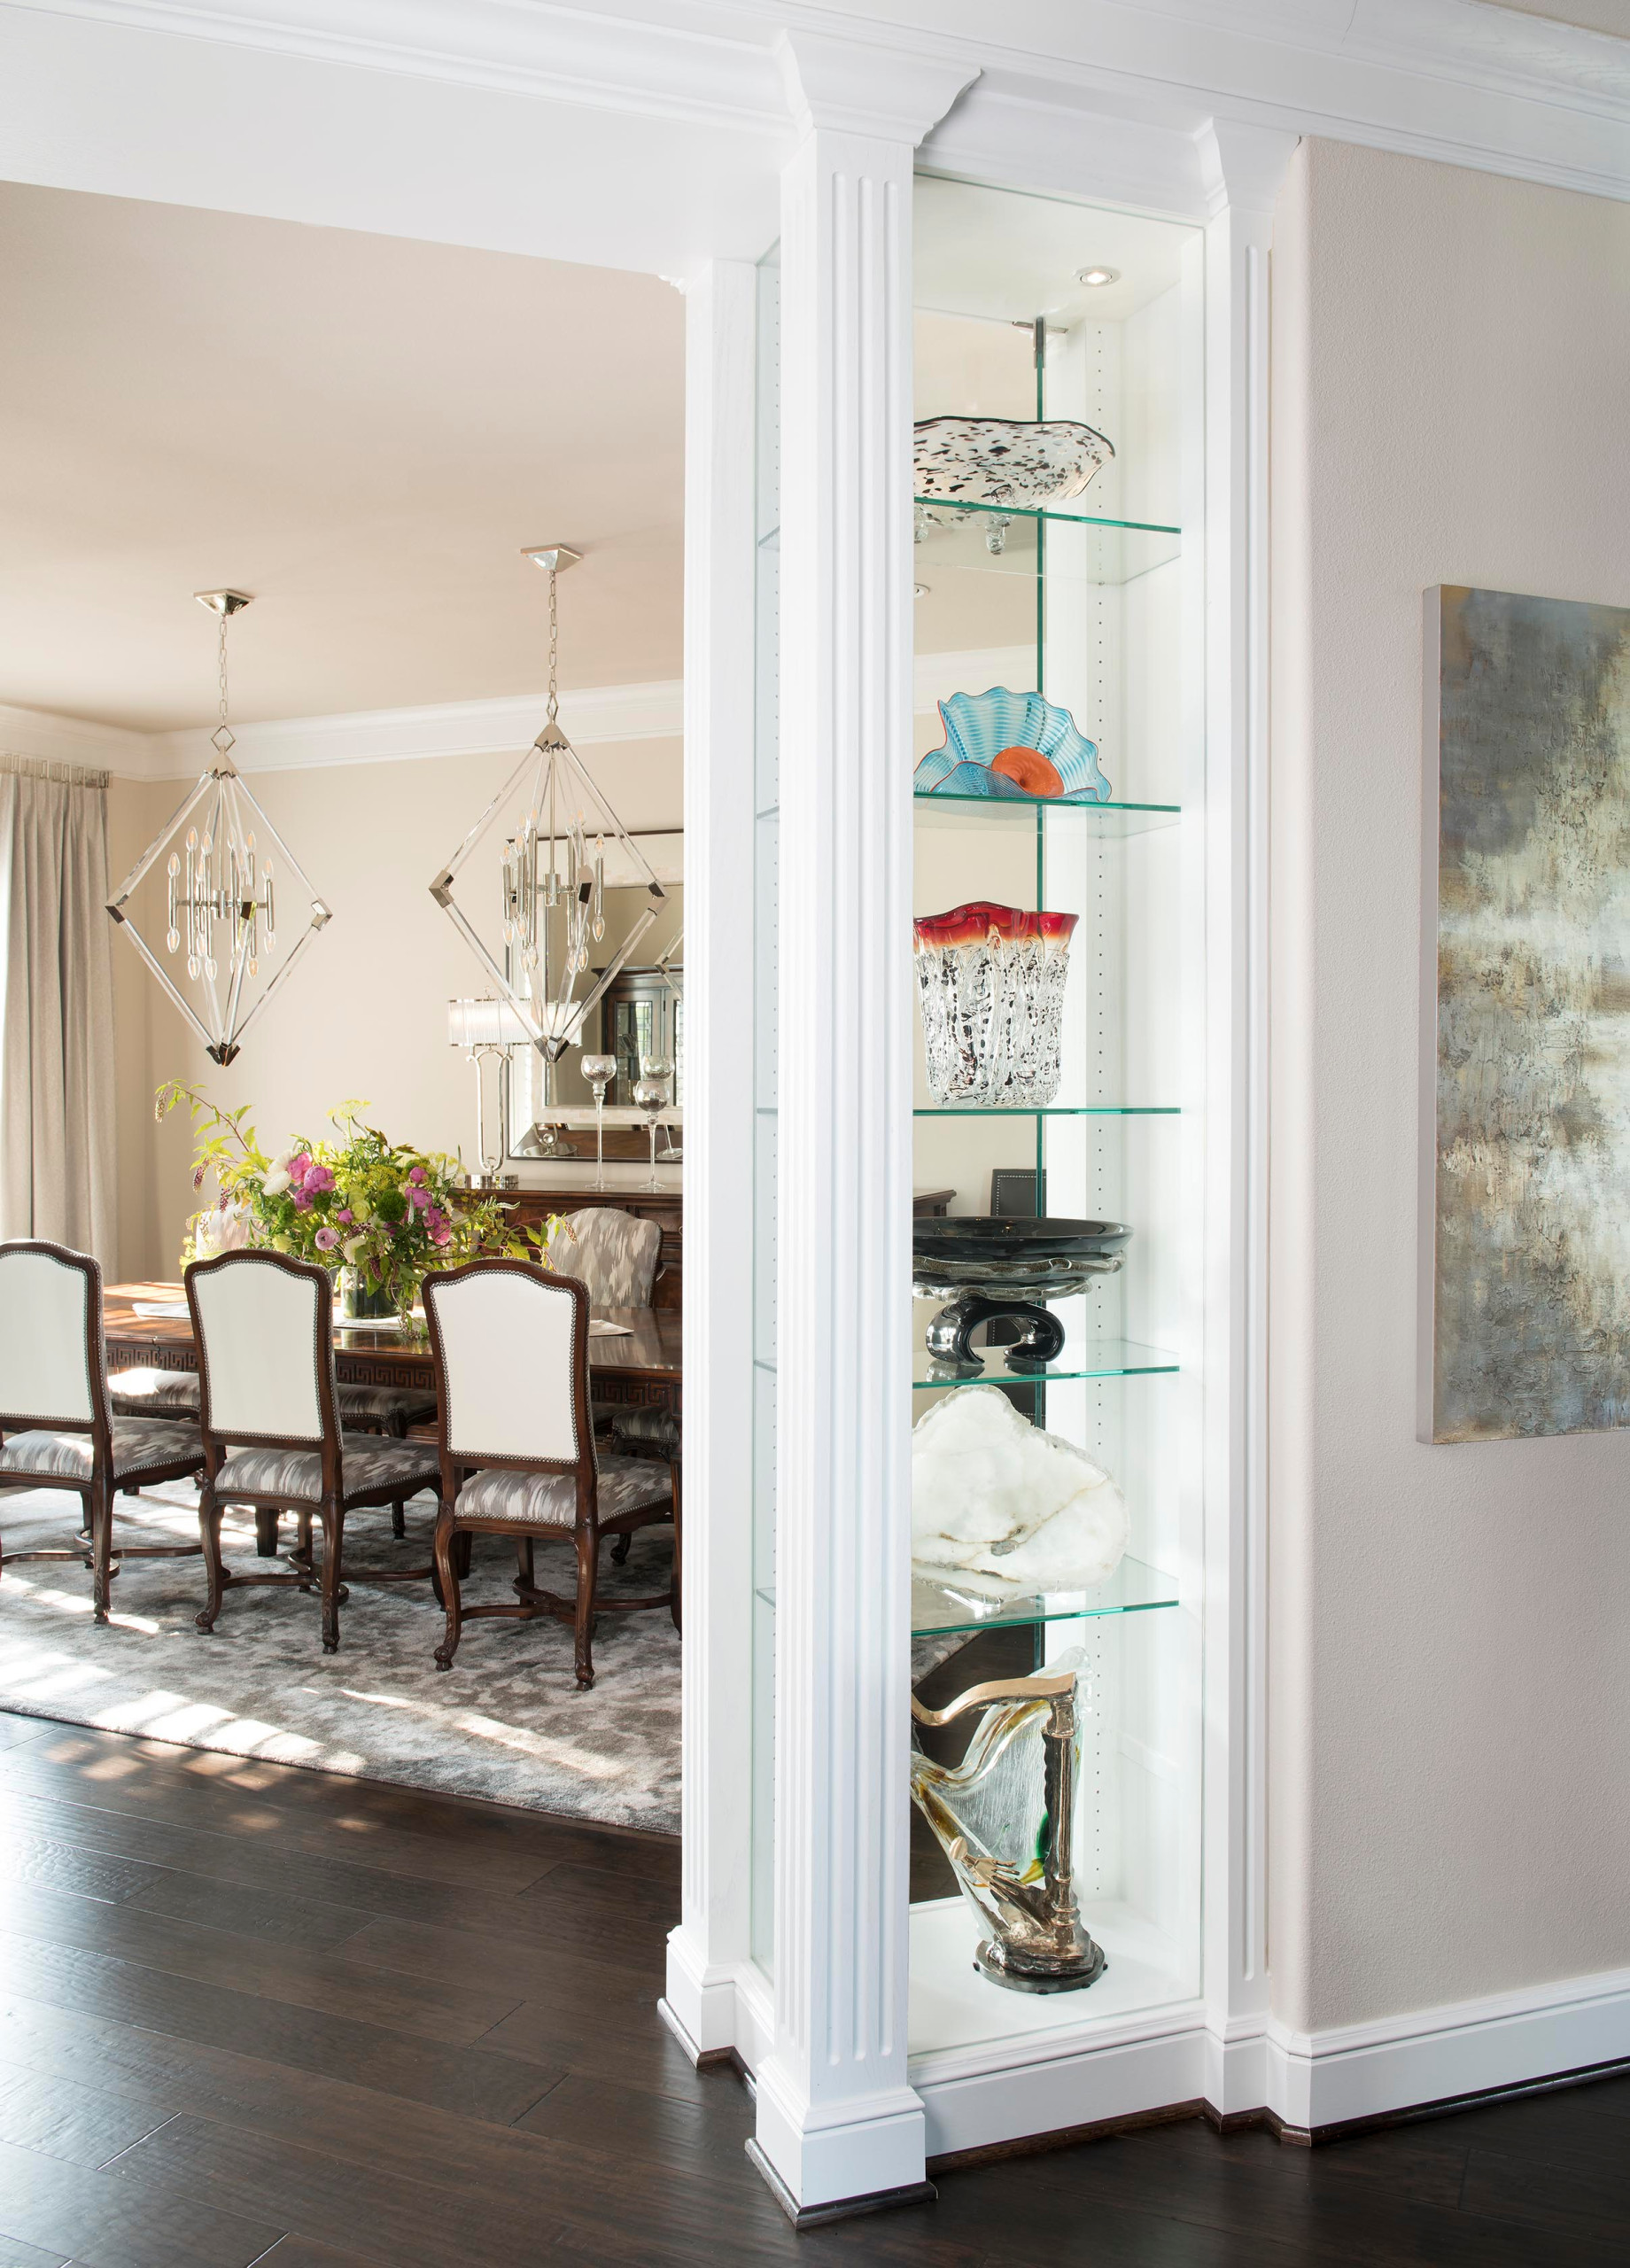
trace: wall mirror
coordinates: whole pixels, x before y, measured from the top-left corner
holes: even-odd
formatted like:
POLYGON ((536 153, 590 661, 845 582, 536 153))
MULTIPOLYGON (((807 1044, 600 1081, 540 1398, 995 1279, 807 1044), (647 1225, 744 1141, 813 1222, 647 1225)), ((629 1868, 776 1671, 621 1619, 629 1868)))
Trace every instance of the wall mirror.
MULTIPOLYGON (((658 1161, 679 1160, 684 1099, 685 1034, 683 939, 682 834, 640 835, 639 845, 667 895, 631 961, 623 967, 586 1019, 579 1041, 553 1067, 530 1045, 511 1048, 504 1068, 506 1165, 534 1165, 555 1158, 594 1157, 594 1095, 581 1069, 583 1056, 601 1053, 616 1058, 617 1074, 605 1091, 607 1159, 644 1159, 648 1146, 644 1115, 633 1107, 641 1055, 664 1055, 674 1063, 670 1107, 661 1114, 658 1161)), ((584 990, 591 988, 650 902, 643 888, 615 885, 609 874, 605 897, 605 934, 593 944, 584 990)))

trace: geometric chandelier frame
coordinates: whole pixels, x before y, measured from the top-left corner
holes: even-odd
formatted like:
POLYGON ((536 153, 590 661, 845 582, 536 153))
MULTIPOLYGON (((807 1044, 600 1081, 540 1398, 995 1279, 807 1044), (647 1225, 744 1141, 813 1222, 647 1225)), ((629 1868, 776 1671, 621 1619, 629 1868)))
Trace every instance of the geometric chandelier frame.
POLYGON ((127 877, 107 907, 163 989, 220 1066, 233 1061, 247 1030, 331 914, 229 758, 234 739, 227 722, 225 648, 227 621, 252 601, 248 593, 221 591, 193 594, 220 617, 220 724, 212 737, 218 757, 127 877), (183 994, 140 929, 128 903, 154 864, 167 854, 167 952, 183 960, 188 979, 196 987, 198 1007, 183 994), (276 951, 278 892, 310 906, 307 923, 291 949, 254 995, 263 956, 276 951))
POLYGON ((581 555, 563 546, 545 546, 524 553, 548 572, 550 644, 547 718, 535 742, 430 884, 431 894, 445 910, 547 1062, 555 1064, 579 1037, 584 1021, 657 918, 667 897, 648 861, 569 741, 558 721, 556 577, 581 555), (502 812, 517 805, 522 816, 501 843, 496 893, 505 949, 502 962, 491 951, 456 901, 455 879, 502 812), (644 882, 648 901, 586 994, 576 998, 577 983, 587 972, 590 944, 603 938, 606 846, 609 837, 644 882))

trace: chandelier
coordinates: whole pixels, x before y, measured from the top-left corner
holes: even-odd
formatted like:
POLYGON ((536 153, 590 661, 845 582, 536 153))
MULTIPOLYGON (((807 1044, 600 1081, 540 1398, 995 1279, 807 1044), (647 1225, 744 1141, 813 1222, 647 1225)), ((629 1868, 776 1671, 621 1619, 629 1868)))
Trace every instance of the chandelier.
POLYGON ((582 557, 576 550, 555 544, 523 553, 547 572, 549 646, 547 718, 537 741, 429 886, 549 1066, 580 1037, 584 1021, 656 920, 666 894, 558 722, 558 575, 582 557), (648 901, 608 962, 579 996, 578 986, 589 972, 591 947, 604 939, 607 844, 622 852, 645 885, 648 901), (454 895, 454 882, 483 843, 497 845, 496 873, 486 867, 481 888, 493 944, 485 941, 454 895))
POLYGON ((228 625, 253 595, 233 589, 193 594, 218 619, 219 722, 210 739, 217 757, 107 905, 163 989, 203 1041, 210 1058, 224 1067, 237 1057, 245 1031, 330 913, 230 761, 227 654, 228 625), (161 902, 154 892, 146 920, 156 928, 159 902, 165 919, 160 960, 129 901, 160 860, 165 886, 161 902), (309 919, 286 950, 279 952, 277 919, 279 896, 309 903, 309 919))

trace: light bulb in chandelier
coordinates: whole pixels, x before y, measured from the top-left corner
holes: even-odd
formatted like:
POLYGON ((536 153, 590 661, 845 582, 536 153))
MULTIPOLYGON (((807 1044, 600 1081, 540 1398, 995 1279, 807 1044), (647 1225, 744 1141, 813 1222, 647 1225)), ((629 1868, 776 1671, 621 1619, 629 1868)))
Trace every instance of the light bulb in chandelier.
POLYGON ((580 1039, 585 1020, 655 921, 667 894, 559 724, 557 577, 581 555, 563 546, 547 546, 524 554, 548 574, 548 689, 545 723, 532 747, 429 887, 524 1025, 535 1048, 551 1064, 580 1039), (633 883, 646 892, 646 903, 606 966, 591 970, 591 949, 605 938, 608 864, 615 883, 633 883))
POLYGON ((245 1031, 330 913, 229 759, 235 739, 229 722, 228 625, 252 599, 248 593, 223 590, 193 594, 218 617, 218 722, 209 738, 215 757, 161 835, 132 869, 108 909, 216 1062, 226 1065, 237 1056, 245 1031), (308 920, 286 952, 278 957, 275 868, 278 864, 311 905, 308 920), (150 871, 162 873, 162 906, 140 893, 150 871), (160 933, 161 952, 147 941, 147 926, 160 933), (259 848, 263 837, 277 858, 259 848))

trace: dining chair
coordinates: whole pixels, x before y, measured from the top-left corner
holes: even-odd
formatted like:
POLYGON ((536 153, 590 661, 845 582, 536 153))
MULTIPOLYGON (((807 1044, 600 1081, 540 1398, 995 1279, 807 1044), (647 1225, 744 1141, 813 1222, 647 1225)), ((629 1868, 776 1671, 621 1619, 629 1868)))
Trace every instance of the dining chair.
MULTIPOLYGON (((326 1654, 338 1650, 339 1606, 348 1595, 342 1558, 346 1514, 389 1503, 398 1534, 406 1499, 437 1484, 439 1463, 433 1445, 343 1430, 336 1390, 331 1280, 326 1270, 271 1251, 230 1252, 190 1266, 184 1274, 202 1379, 200 1422, 205 1466, 198 1515, 210 1594, 197 1627, 212 1631, 227 1588, 268 1584, 312 1590, 319 1581, 311 1543, 314 1519, 322 1526, 322 1642, 326 1654), (221 1562, 220 1534, 222 1508, 228 1502, 298 1518, 292 1571, 234 1575, 221 1562)), ((434 1580, 431 1566, 350 1573, 350 1582, 375 1583, 434 1580)))
POLYGON ((577 1686, 593 1687, 592 1641, 597 1612, 666 1608, 679 1619, 680 1502, 677 1472, 658 1461, 595 1455, 588 1394, 589 1294, 582 1282, 517 1260, 493 1258, 427 1277, 424 1299, 439 1401, 440 1496, 434 1545, 447 1629, 435 1657, 439 1669, 451 1669, 464 1619, 549 1616, 573 1624, 577 1686), (597 1590, 600 1541, 670 1520, 674 1531, 673 1576, 668 1591, 647 1598, 602 1597, 597 1590), (457 1541, 469 1533, 507 1534, 518 1544, 517 1602, 462 1608, 459 1588, 457 1541), (576 1596, 561 1597, 534 1582, 533 1548, 538 1542, 573 1543, 576 1553, 576 1596))
MULTIPOLYGON (((119 1416, 110 1408, 103 1327, 101 1267, 94 1258, 43 1240, 17 1240, 0 1245, 0 1486, 8 1493, 28 1487, 58 1487, 80 1495, 88 1540, 71 1547, 7 1554, 11 1564, 36 1559, 77 1560, 91 1567, 94 1619, 107 1623, 113 1564, 111 1518, 119 1488, 190 1477, 204 1464, 204 1452, 196 1425, 167 1418, 119 1416)), ((118 1557, 196 1556, 201 1546, 189 1545, 121 1545, 118 1557)))
MULTIPOLYGON (((337 1402, 341 1427, 346 1430, 405 1438, 411 1425, 433 1422, 437 1411, 433 1391, 429 1388, 398 1387, 342 1381, 337 1383, 337 1402)), ((171 1371, 143 1367, 109 1374, 109 1400, 116 1414, 134 1416, 159 1414, 198 1418, 200 1407, 198 1378, 195 1371, 171 1371)))
POLYGON ((649 1306, 659 1270, 661 1223, 628 1213, 613 1205, 585 1208, 558 1221, 547 1247, 547 1262, 552 1272, 584 1282, 592 1303, 602 1306, 649 1306))

